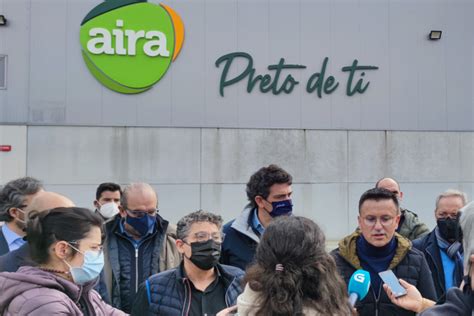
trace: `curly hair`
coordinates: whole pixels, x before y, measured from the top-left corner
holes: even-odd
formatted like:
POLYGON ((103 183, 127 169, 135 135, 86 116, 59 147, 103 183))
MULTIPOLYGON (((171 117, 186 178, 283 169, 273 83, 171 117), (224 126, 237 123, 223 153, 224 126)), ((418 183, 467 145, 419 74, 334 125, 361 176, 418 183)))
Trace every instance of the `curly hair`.
POLYGON ((325 250, 325 237, 318 225, 311 220, 303 217, 291 216, 274 219, 266 229, 256 251, 255 263, 247 269, 245 280, 251 289, 257 292, 259 296, 259 309, 255 314, 260 315, 293 315, 302 314, 304 306, 313 308, 323 315, 351 315, 345 284, 339 275, 334 260, 325 250), (276 270, 277 265, 282 268, 276 270))
POLYGON ((188 237, 189 231, 192 225, 192 224, 202 222, 208 222, 216 225, 220 231, 222 226, 223 220, 221 216, 213 213, 202 210, 198 210, 187 215, 180 219, 177 224, 177 228, 176 232, 177 238, 182 240, 188 237))
POLYGON ((265 199, 267 199, 270 192, 270 187, 275 184, 282 184, 286 183, 290 185, 292 184, 292 176, 282 168, 274 164, 272 164, 267 167, 263 167, 251 176, 247 184, 246 189, 247 196, 250 203, 253 207, 257 207, 255 200, 255 196, 261 196, 265 199))

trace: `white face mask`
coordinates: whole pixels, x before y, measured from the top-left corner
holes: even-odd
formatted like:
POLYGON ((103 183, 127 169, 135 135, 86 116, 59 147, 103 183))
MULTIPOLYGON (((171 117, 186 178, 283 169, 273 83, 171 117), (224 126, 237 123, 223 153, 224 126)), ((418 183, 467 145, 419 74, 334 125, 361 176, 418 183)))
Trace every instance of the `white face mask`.
POLYGON ((114 216, 119 213, 119 209, 117 204, 113 202, 109 202, 102 205, 101 205, 98 203, 100 207, 99 210, 100 214, 105 218, 108 219, 114 216))

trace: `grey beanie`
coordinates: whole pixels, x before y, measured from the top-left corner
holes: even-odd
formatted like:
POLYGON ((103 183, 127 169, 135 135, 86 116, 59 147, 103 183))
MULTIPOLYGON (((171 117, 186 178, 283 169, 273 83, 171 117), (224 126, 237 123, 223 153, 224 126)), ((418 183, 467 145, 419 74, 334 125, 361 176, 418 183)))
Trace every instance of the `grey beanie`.
POLYGON ((474 201, 466 205, 460 210, 461 214, 460 223, 463 234, 464 261, 464 268, 468 267, 469 258, 471 254, 474 254, 474 201))

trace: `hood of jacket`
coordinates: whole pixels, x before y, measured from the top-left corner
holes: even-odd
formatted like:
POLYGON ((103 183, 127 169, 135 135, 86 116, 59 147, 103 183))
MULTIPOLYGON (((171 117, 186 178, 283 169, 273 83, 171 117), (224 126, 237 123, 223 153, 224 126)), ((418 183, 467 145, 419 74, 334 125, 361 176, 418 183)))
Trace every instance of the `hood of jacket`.
MULTIPOLYGON (((339 243, 339 252, 342 257, 356 269, 362 269, 360 261, 357 255, 356 246, 356 241, 361 234, 362 233, 358 230, 342 239, 339 243)), ((392 269, 398 265, 405 257, 408 253, 412 246, 410 241, 399 234, 395 233, 395 237, 397 240, 397 247, 395 251, 395 254, 389 266, 389 269, 392 269)))
POLYGON ((83 286, 80 286, 50 272, 44 271, 36 267, 25 266, 19 268, 18 272, 4 272, 0 273, 0 314, 7 308, 12 300, 17 296, 23 293, 36 288, 44 288, 55 289, 66 294, 73 302, 78 302, 82 294, 88 292, 95 284, 96 280, 87 283, 83 286))
POLYGON ((250 238, 256 242, 259 243, 260 239, 258 235, 254 232, 252 228, 249 224, 249 218, 251 214, 255 208, 250 204, 248 204, 244 209, 240 215, 235 219, 231 226, 233 228, 244 235, 248 236, 250 238))

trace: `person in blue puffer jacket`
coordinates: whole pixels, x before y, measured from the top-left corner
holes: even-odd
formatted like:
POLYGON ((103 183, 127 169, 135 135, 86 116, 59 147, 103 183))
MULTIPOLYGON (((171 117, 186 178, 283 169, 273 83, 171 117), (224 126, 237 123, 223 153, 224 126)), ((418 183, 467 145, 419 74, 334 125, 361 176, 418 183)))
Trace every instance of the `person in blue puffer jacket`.
POLYGON ((200 210, 185 216, 177 223, 177 236, 176 245, 179 252, 183 255, 183 259, 179 267, 153 275, 140 285, 132 310, 132 315, 213 315, 236 304, 237 296, 242 292, 241 283, 244 273, 240 268, 218 264, 221 251, 222 237, 221 229, 222 225, 222 216, 200 210))

